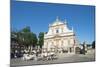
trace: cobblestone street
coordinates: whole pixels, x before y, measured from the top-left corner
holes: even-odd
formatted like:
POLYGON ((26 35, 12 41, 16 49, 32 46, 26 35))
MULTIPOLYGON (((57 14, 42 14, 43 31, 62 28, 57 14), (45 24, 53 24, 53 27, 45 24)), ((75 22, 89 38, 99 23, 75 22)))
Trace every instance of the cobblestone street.
POLYGON ((42 61, 44 60, 36 61, 34 60, 24 61, 20 59, 11 59, 11 66, 17 66, 30 65, 35 65, 46 64, 50 64, 63 63, 68 63, 81 62, 86 62, 95 61, 95 56, 94 52, 90 52, 85 55, 81 54, 59 54, 58 59, 52 60, 48 60, 42 61))

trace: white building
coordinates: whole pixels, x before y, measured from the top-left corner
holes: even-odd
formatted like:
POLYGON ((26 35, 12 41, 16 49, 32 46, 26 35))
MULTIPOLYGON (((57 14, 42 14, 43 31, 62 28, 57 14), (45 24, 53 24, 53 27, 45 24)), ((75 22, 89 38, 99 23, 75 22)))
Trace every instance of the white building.
POLYGON ((53 24, 49 24, 49 31, 48 32, 44 34, 44 44, 43 48, 48 51, 53 51, 62 52, 64 50, 68 51, 70 53, 71 52, 75 52, 75 47, 79 46, 78 45, 78 43, 76 39, 75 34, 72 27, 71 31, 69 28, 68 28, 66 20, 64 22, 62 21, 57 17, 55 21, 54 20, 53 24))

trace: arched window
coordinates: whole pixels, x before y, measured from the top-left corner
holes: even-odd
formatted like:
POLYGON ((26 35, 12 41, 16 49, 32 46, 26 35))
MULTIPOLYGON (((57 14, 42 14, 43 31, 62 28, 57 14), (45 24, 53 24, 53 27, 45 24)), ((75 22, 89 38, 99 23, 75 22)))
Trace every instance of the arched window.
POLYGON ((60 30, 56 29, 56 33, 59 33, 59 31, 60 30))

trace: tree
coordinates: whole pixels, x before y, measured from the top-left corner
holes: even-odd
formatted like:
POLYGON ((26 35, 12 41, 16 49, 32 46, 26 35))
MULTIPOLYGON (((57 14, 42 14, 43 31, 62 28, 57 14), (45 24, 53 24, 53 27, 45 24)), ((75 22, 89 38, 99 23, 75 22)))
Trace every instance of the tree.
POLYGON ((25 47, 26 48, 30 47, 29 51, 30 50, 31 53, 31 47, 35 47, 37 44, 37 37, 35 33, 31 32, 30 27, 26 27, 24 28, 19 31, 12 31, 11 34, 11 41, 16 40, 16 41, 18 45, 19 48, 20 46, 19 51, 20 52, 22 50, 24 49, 20 47, 25 47))
POLYGON ((21 32, 17 32, 16 34, 17 36, 16 40, 17 38, 18 43, 20 46, 23 45, 23 38, 22 40, 23 37, 21 32))
POLYGON ((38 37, 39 39, 38 44, 40 47, 41 49, 44 43, 44 32, 40 32, 38 37))
POLYGON ((20 31, 25 32, 31 32, 30 27, 28 26, 24 28, 20 31))
POLYGON ((95 49, 95 41, 93 41, 92 44, 92 48, 95 49))
POLYGON ((37 42, 37 37, 35 33, 31 32, 30 27, 24 27, 26 28, 22 29, 21 33, 22 31, 22 40, 23 40, 25 45, 28 46, 36 46, 37 42))
POLYGON ((33 44, 34 48, 37 44, 37 40, 38 42, 37 37, 35 33, 30 33, 30 43, 33 44))
POLYGON ((30 27, 26 26, 28 27, 26 27, 21 30, 20 31, 11 33, 11 36, 14 37, 15 33, 17 37, 15 38, 18 40, 18 44, 23 45, 26 47, 33 46, 35 47, 37 43, 37 37, 35 33, 31 32, 30 27), (13 34, 14 34, 14 35, 13 36, 13 34))

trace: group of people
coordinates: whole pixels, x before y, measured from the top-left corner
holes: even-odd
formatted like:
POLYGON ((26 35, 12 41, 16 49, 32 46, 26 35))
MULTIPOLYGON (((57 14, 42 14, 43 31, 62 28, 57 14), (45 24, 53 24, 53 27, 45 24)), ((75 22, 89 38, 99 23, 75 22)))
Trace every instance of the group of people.
POLYGON ((25 50, 24 49, 24 53, 22 57, 20 58, 23 60, 52 60, 57 59, 57 56, 55 52, 53 51, 43 51, 37 50, 33 50, 30 52, 29 52, 25 50))

